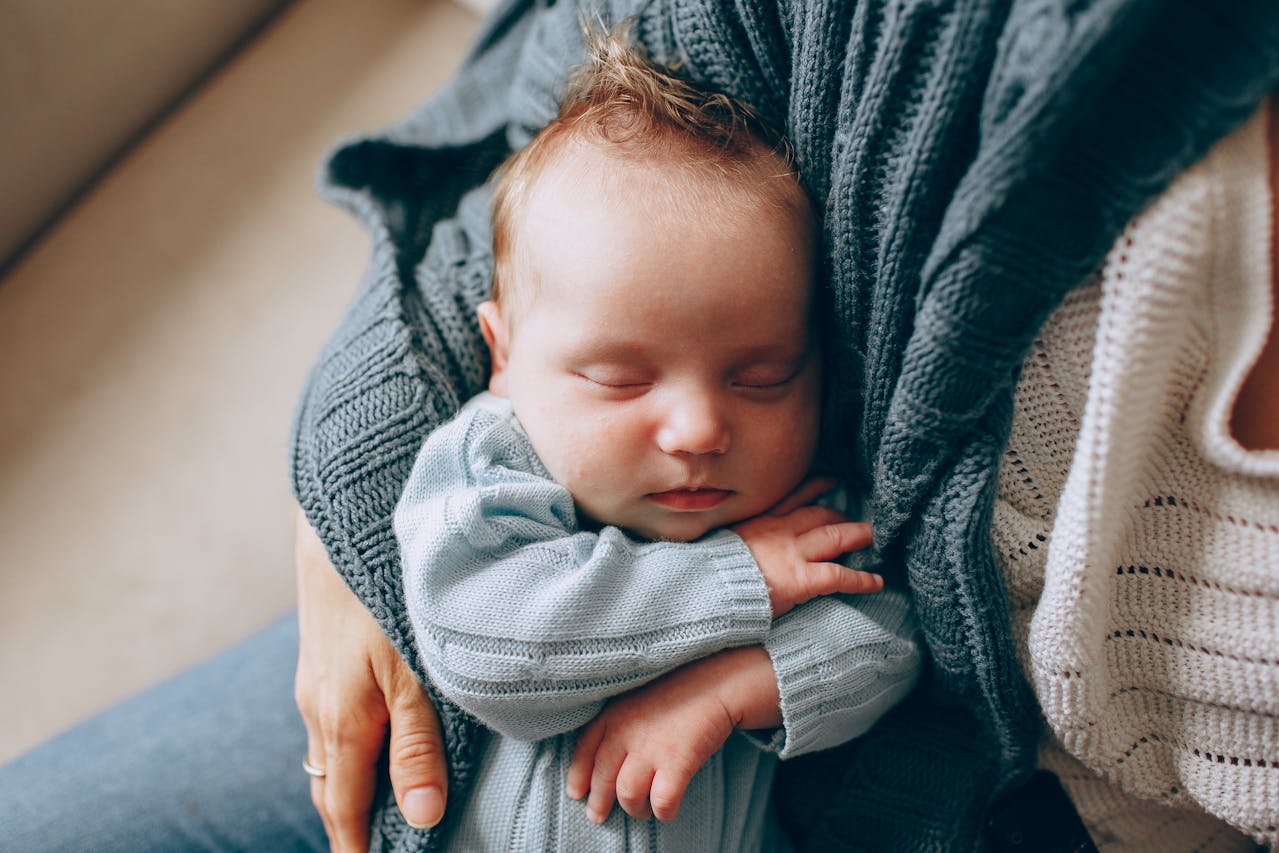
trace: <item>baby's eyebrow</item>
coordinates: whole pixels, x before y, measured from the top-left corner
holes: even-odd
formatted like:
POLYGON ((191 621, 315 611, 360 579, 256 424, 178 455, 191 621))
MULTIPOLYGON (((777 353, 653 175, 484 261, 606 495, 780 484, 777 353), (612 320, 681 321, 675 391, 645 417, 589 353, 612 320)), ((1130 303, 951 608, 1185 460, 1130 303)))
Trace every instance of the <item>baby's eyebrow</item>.
POLYGON ((806 335, 800 340, 790 339, 745 347, 739 353, 740 361, 752 361, 797 362, 802 361, 815 351, 811 335, 806 335))
MULTIPOLYGON (((695 351, 701 348, 720 346, 705 339, 691 341, 669 340, 660 342, 631 338, 623 332, 613 333, 597 330, 583 330, 584 334, 576 340, 570 339, 567 347, 573 361, 627 364, 641 363, 669 352, 674 348, 689 348, 695 351)), ((741 343, 732 339, 730 334, 728 345, 718 349, 719 356, 729 363, 736 365, 766 363, 801 364, 816 351, 814 336, 806 333, 796 337, 782 336, 777 339, 755 343, 741 343)))
POLYGON ((593 338, 573 344, 571 349, 575 357, 584 360, 629 362, 641 359, 651 351, 651 346, 621 338, 614 339, 610 338, 593 338))

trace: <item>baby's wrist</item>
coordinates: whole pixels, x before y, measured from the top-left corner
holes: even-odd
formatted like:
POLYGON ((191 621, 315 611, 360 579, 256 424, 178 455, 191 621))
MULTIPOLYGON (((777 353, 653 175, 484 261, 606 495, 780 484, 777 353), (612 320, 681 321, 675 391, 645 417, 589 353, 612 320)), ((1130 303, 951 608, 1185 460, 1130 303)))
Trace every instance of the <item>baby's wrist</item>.
POLYGON ((779 688, 771 659, 762 645, 751 645, 728 650, 717 655, 716 682, 721 701, 728 710, 737 728, 748 729, 761 729, 774 728, 782 723, 779 688))

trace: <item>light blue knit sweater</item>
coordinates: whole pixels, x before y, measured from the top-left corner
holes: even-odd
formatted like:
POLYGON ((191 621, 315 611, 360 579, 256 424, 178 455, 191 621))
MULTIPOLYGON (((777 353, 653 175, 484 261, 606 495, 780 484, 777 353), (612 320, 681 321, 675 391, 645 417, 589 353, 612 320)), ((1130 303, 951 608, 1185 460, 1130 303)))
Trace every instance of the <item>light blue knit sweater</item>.
POLYGON ((482 392, 424 443, 395 512, 394 527, 403 556, 406 599, 417 645, 431 678, 442 693, 495 731, 480 759, 477 780, 448 846, 468 850, 582 850, 749 851, 774 848, 779 843, 769 803, 775 760, 837 745, 866 731, 914 686, 922 662, 907 598, 896 592, 814 599, 773 622, 767 586, 743 540, 725 529, 691 543, 635 540, 617 528, 582 529, 569 491, 550 478, 513 414, 508 399, 482 392), (635 688, 678 666, 726 648, 761 643, 775 664, 784 726, 765 740, 736 733, 691 782, 678 818, 670 823, 631 820, 616 808, 602 827, 586 819, 584 804, 566 800, 564 788, 576 730, 597 715, 607 698, 635 688))

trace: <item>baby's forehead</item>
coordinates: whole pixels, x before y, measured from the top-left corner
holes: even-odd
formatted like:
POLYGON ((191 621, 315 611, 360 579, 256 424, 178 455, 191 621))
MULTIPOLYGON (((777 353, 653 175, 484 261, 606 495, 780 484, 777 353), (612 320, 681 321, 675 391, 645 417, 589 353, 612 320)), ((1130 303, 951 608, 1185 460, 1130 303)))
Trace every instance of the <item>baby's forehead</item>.
POLYGON ((671 133, 669 140, 617 145, 593 139, 569 137, 555 147, 529 182, 530 201, 539 196, 573 204, 648 208, 656 216, 685 219, 690 227, 724 216, 747 216, 810 222, 815 218, 807 195, 784 159, 762 143, 755 145, 750 154, 730 157, 696 141, 671 133))
POLYGON ((570 132, 548 150, 547 168, 563 163, 573 167, 597 167, 607 171, 628 171, 663 176, 673 181, 704 182, 748 187, 762 179, 775 178, 781 183, 798 185, 792 170, 778 153, 756 138, 733 149, 725 149, 675 130, 668 129, 643 138, 615 142, 596 136, 570 132))
MULTIPOLYGON (((815 248, 814 219, 806 194, 778 156, 766 149, 758 153, 770 157, 754 168, 732 168, 714 158, 714 153, 671 145, 615 146, 578 138, 549 151, 524 189, 524 200, 508 229, 510 255, 501 296, 514 315, 522 312, 547 288, 565 286, 565 268, 600 268, 641 248, 662 253, 671 243, 714 242, 749 250, 742 242, 758 243, 758 233, 785 235, 783 250, 759 258, 762 266, 787 263, 783 255, 811 255, 815 248)), ((568 276, 568 281, 585 281, 585 276, 568 276)))

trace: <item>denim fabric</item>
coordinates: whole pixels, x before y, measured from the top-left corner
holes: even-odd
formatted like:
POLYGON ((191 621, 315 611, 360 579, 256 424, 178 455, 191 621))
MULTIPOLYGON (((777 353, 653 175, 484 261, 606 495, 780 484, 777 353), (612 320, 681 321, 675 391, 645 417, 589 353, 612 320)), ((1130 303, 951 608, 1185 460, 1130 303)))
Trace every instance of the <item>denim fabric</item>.
POLYGON ((300 765, 306 748, 305 730, 291 696, 298 641, 295 615, 290 615, 226 652, 96 716, 0 767, 0 851, 70 851, 99 853, 161 851, 327 851, 323 824, 309 800, 309 780, 300 765))

